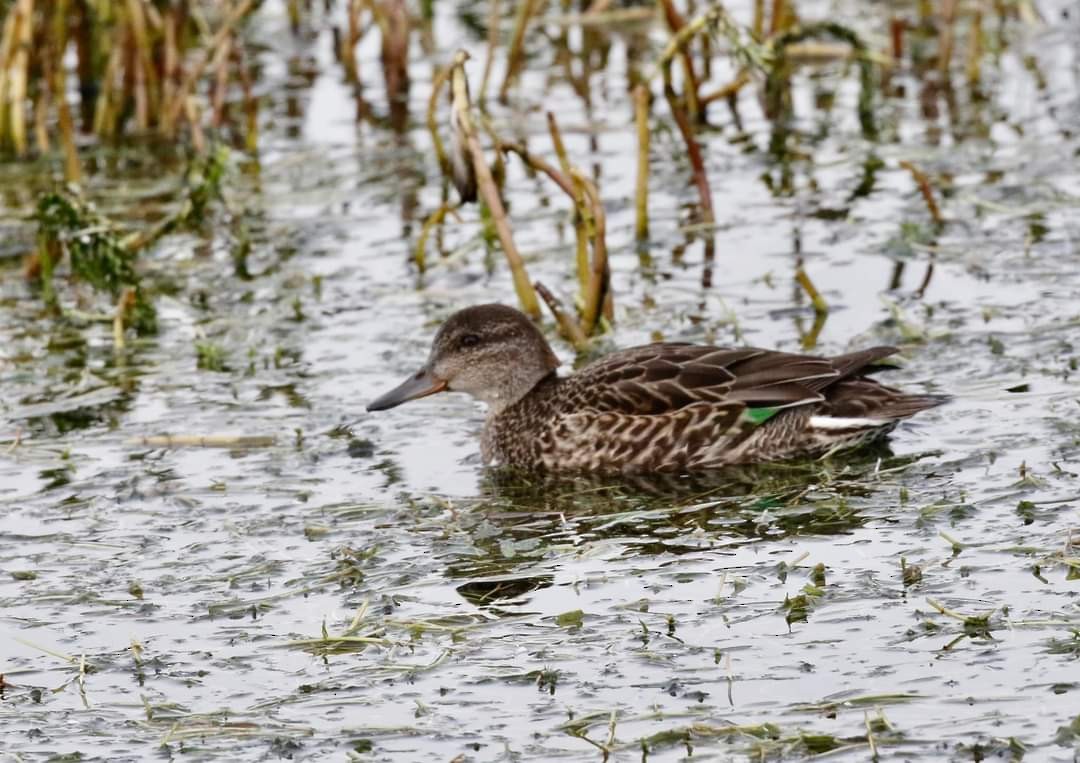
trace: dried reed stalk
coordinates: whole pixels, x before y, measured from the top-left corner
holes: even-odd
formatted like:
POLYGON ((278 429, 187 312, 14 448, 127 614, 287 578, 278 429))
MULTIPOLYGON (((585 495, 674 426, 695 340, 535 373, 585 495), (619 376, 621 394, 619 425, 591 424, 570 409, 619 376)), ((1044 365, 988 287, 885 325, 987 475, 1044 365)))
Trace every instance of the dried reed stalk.
POLYGON ((9 118, 9 134, 12 147, 18 156, 24 156, 27 149, 25 104, 27 95, 29 68, 29 54, 31 47, 33 12, 33 0, 16 0, 9 14, 13 21, 10 43, 11 47, 5 49, 4 67, 7 72, 7 94, 6 105, 9 118))
POLYGON ((245 149, 252 154, 257 154, 259 133, 258 118, 259 102, 254 93, 254 86, 251 74, 248 68, 243 46, 237 46, 236 51, 238 78, 242 91, 244 100, 245 122, 245 149))
POLYGON ((935 225, 943 225, 944 219, 934 196, 931 184, 927 175, 913 164, 908 161, 900 161, 899 166, 910 173, 918 188, 923 198, 929 213, 935 225))
POLYGON ((470 114, 471 106, 464 66, 469 54, 462 50, 455 55, 451 76, 452 104, 452 117, 464 138, 476 177, 479 192, 491 213, 493 223, 512 274, 515 289, 524 312, 537 320, 540 316, 539 300, 526 271, 525 264, 516 247, 503 205, 490 169, 484 157, 470 114))
POLYGON ((434 212, 430 214, 424 222, 414 252, 414 260, 420 273, 426 272, 426 245, 431 233, 437 226, 441 225, 447 215, 455 212, 459 205, 444 201, 434 212))
POLYGON ((478 97, 478 103, 482 110, 485 106, 487 91, 499 38, 500 6, 500 0, 491 0, 488 18, 488 30, 487 49, 478 97))
POLYGON ((966 62, 966 76, 970 85, 977 85, 981 77, 980 64, 983 52, 982 35, 982 11, 977 6, 972 12, 971 22, 968 40, 968 46, 966 62))
POLYGON ((700 105, 705 106, 717 100, 724 100, 732 98, 738 94, 745 86, 751 82, 751 77, 748 69, 744 68, 739 70, 735 79, 731 82, 715 90, 700 97, 700 105))
POLYGON ((697 189, 702 213, 702 222, 710 226, 715 223, 715 219, 711 191, 700 146, 696 138, 689 117, 670 83, 670 79, 665 69, 665 80, 664 89, 667 102, 685 143, 695 185, 697 189))
POLYGON ((948 79, 955 38, 955 25, 959 0, 941 0, 941 18, 938 47, 938 58, 937 62, 939 73, 943 79, 948 79))
MULTIPOLYGON (((217 57, 219 49, 223 47, 233 30, 246 15, 252 10, 255 0, 240 0, 237 4, 229 10, 221 26, 211 39, 200 61, 187 72, 173 96, 172 101, 164 105, 160 127, 162 134, 168 137, 173 137, 179 117, 186 111, 189 117, 193 111, 187 104, 196 84, 212 61, 217 57)), ((192 124, 193 140, 197 125, 192 124)))
POLYGON ((523 145, 515 143, 508 143, 500 141, 498 145, 502 153, 511 152, 517 154, 522 161, 531 168, 546 175, 558 185, 573 201, 576 197, 573 182, 556 168, 541 158, 536 156, 527 150, 523 145))
POLYGON ((678 39, 682 36, 683 42, 676 51, 680 57, 686 82, 684 87, 687 106, 692 118, 696 118, 699 112, 698 98, 700 85, 700 81, 695 70, 693 59, 687 48, 688 41, 705 27, 704 15, 695 20, 695 26, 688 26, 686 20, 677 10, 671 0, 660 0, 660 4, 669 28, 673 35, 678 39))
POLYGON ((354 86, 359 85, 360 81, 359 65, 356 53, 356 46, 363 35, 360 20, 364 4, 363 0, 348 0, 347 13, 347 26, 346 33, 342 39, 339 54, 344 68, 347 81, 354 86))
POLYGON ((437 117, 438 100, 442 90, 449 78, 452 70, 452 65, 437 69, 433 75, 426 116, 426 121, 438 163, 445 177, 451 177, 452 168, 439 132, 437 117))
POLYGON ((225 123, 229 78, 229 64, 232 57, 233 45, 231 34, 223 44, 220 54, 215 62, 214 73, 214 83, 211 96, 212 124, 215 128, 219 128, 225 123))
POLYGON ((577 322, 563 309, 560 302, 550 290, 540 282, 535 282, 534 287, 546 304, 554 317, 561 333, 574 347, 579 352, 585 350, 589 344, 588 339, 577 322))
POLYGON ((765 16, 764 7, 764 0, 754 0, 753 5, 753 10, 751 32, 754 39, 761 42, 765 38, 764 27, 764 20, 765 16))
POLYGON ((610 320, 614 316, 610 288, 610 274, 606 246, 606 216, 595 184, 576 169, 571 174, 576 186, 580 184, 591 215, 593 226, 593 248, 587 289, 583 306, 581 319, 583 331, 588 335, 594 334, 601 314, 610 320))
POLYGON ((633 94, 638 147, 635 201, 635 234, 638 241, 642 242, 648 239, 649 232, 648 213, 648 199, 650 132, 648 119, 650 94, 648 88, 642 84, 635 86, 633 94))
POLYGON ((377 14, 382 32, 380 56, 384 76, 386 95, 389 106, 391 126, 397 131, 403 130, 408 120, 408 94, 410 87, 410 81, 408 73, 408 55, 412 26, 409 13, 404 0, 388 0, 377 7, 381 11, 377 14))
MULTIPOLYGON (((588 293, 590 265, 589 250, 589 242, 593 226, 590 209, 580 185, 571 180, 569 194, 574 205, 575 251, 576 270, 580 291, 583 297, 588 293)), ((561 133, 553 113, 547 112, 547 120, 553 147, 558 158, 563 175, 568 178, 572 178, 572 169, 561 133)))
POLYGON ((507 57, 507 63, 504 78, 499 91, 499 98, 500 102, 506 102, 509 91, 518 76, 524 56, 524 40, 530 19, 536 12, 542 0, 519 0, 518 12, 516 16, 514 29, 507 57))

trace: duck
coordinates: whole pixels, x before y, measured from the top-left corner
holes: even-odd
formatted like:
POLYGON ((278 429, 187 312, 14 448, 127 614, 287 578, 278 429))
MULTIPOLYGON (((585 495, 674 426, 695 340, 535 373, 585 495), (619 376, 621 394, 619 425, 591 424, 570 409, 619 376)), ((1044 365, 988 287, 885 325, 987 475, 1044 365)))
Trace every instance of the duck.
POLYGON ((440 392, 463 392, 486 404, 488 409, 479 444, 484 464, 542 473, 575 472, 599 474, 693 473, 739 465, 830 455, 836 451, 863 446, 888 434, 900 421, 948 401, 947 395, 909 393, 880 383, 870 374, 893 366, 884 361, 899 352, 894 346, 875 346, 830 358, 749 347, 732 348, 680 342, 659 342, 611 352, 567 376, 558 375, 559 360, 538 326, 521 311, 498 303, 463 308, 449 317, 436 332, 427 361, 416 373, 369 404, 367 411, 381 411, 440 392))

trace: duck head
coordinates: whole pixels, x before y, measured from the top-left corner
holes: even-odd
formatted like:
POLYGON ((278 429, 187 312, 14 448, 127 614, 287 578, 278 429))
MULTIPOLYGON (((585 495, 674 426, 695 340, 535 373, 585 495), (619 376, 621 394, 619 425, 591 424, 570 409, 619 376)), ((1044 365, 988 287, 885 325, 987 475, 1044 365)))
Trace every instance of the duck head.
POLYGON ((368 411, 387 410, 408 401, 444 391, 465 392, 486 403, 495 414, 521 399, 543 379, 554 372, 559 363, 543 335, 527 316, 515 309, 497 304, 488 304, 466 308, 452 315, 437 332, 427 361, 423 367, 400 385, 379 397, 367 406, 368 411))

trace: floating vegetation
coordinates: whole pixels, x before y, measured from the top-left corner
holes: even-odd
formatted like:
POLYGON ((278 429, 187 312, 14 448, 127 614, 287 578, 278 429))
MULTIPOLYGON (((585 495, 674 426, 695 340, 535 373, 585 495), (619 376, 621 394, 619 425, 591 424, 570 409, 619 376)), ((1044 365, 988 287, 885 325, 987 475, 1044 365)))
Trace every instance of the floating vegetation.
POLYGON ((359 609, 350 624, 339 634, 331 635, 328 630, 325 621, 322 625, 322 633, 320 638, 296 639, 287 642, 285 646, 294 647, 299 647, 318 655, 340 654, 364 649, 372 645, 389 646, 392 642, 381 635, 381 630, 372 631, 366 635, 358 635, 368 610, 368 605, 366 601, 359 609))

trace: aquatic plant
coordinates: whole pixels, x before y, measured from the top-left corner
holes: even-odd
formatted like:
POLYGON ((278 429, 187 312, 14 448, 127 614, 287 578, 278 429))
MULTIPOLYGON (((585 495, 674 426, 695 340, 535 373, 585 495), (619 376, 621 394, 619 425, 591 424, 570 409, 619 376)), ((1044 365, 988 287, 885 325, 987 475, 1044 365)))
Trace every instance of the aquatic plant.
POLYGON ((37 246, 27 270, 37 277, 44 301, 53 310, 61 309, 55 283, 56 270, 65 262, 69 263, 72 276, 109 295, 116 305, 114 315, 102 317, 114 323, 114 337, 118 346, 123 346, 123 326, 129 326, 139 334, 151 334, 157 331, 156 312, 136 265, 139 253, 162 237, 180 228, 200 226, 204 223, 211 203, 221 198, 221 183, 228 166, 228 151, 221 147, 208 156, 194 160, 188 168, 188 179, 179 208, 156 225, 140 231, 126 231, 98 211, 74 185, 44 193, 39 199, 33 216, 37 226, 37 246))

